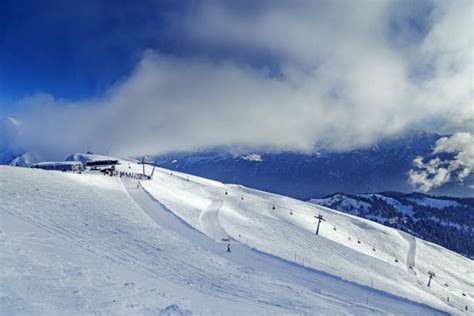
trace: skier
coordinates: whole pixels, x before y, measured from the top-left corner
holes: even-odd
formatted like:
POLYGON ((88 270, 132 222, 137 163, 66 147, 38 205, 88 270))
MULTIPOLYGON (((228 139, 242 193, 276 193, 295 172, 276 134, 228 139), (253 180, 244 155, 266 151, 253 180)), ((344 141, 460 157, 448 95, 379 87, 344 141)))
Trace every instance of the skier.
POLYGON ((138 181, 137 184, 137 189, 141 188, 140 187, 140 181, 138 181))
POLYGON ((227 252, 230 253, 231 253, 230 247, 230 243, 228 243, 227 246, 227 252))

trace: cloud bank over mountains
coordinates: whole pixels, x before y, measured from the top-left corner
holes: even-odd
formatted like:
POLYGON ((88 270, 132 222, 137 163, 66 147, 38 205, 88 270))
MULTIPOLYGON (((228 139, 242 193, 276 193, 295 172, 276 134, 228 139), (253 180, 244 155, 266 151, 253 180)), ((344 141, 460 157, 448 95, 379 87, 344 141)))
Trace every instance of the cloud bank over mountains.
POLYGON ((462 183, 471 175, 474 169, 474 135, 467 133, 457 133, 450 137, 444 137, 438 140, 432 153, 439 156, 424 162, 422 157, 417 157, 414 161, 415 169, 410 170, 409 175, 412 186, 424 192, 427 192, 453 180, 462 183), (439 154, 454 154, 454 159, 440 159, 439 154))
MULTIPOLYGON (((346 150, 370 145, 389 137, 401 135, 412 129, 423 129, 443 133, 474 133, 473 84, 473 6, 472 1, 459 1, 426 2, 376 1, 357 3, 341 1, 264 2, 253 6, 228 2, 204 2, 194 5, 184 16, 167 21, 173 26, 170 35, 196 50, 176 55, 164 54, 157 50, 147 50, 133 72, 110 88, 102 97, 79 102, 57 99, 46 92, 26 98, 19 103, 16 116, 24 122, 24 130, 14 141, 31 151, 65 155, 80 150, 100 151, 125 156, 207 148, 223 145, 272 150, 312 151, 316 148, 346 150)), ((419 167, 427 169, 425 163, 420 160, 419 167)))

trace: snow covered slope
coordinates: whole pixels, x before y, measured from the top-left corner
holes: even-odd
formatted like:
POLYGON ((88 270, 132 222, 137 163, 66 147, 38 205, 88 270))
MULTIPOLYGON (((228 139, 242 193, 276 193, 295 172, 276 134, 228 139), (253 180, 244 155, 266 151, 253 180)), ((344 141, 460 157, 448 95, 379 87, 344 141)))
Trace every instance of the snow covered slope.
POLYGON ((431 196, 420 193, 406 193, 387 192, 377 194, 366 194, 354 195, 338 193, 322 199, 312 199, 308 202, 327 207, 365 218, 402 230, 425 240, 433 242, 474 260, 474 198, 464 198, 431 196))
MULTIPOLYGON (((192 313, 261 314, 385 314, 428 315, 440 313, 436 310, 465 315, 464 306, 472 308, 473 292, 473 262, 440 247, 427 243, 395 230, 364 220, 288 198, 159 169, 151 181, 143 181, 137 188, 137 180, 83 173, 75 174, 0 166, 0 310, 2 314, 129 313, 149 314, 174 313, 184 315, 192 313), (321 225, 320 236, 314 234, 314 215, 320 213, 328 220, 321 225), (430 289, 426 287, 428 269, 437 273, 430 289), (231 239, 231 253, 226 252, 226 243, 222 239, 231 239)), ((141 165, 126 162, 118 168, 128 172, 141 172, 141 165)))
POLYGON ((285 197, 233 185, 229 185, 183 174, 163 170, 150 182, 144 182, 144 188, 189 224, 206 233, 205 226, 202 221, 202 214, 216 200, 223 200, 218 212, 218 219, 225 232, 235 240, 259 250, 342 278, 356 283, 369 286, 452 312, 458 311, 467 305, 472 306, 474 294, 474 262, 446 249, 413 237, 400 231, 366 220, 325 208, 285 197), (315 236, 316 221, 314 215, 322 214, 327 221, 321 224, 320 236, 315 236), (427 288, 428 270, 437 273, 431 287, 427 288))

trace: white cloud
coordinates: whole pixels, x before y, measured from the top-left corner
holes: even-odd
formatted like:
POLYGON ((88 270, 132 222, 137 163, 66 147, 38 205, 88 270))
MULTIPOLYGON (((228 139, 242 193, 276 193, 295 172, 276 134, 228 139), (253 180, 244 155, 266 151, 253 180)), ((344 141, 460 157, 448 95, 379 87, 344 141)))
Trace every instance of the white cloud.
POLYGON ((17 141, 30 150, 64 153, 89 149, 123 155, 152 154, 225 145, 308 151, 316 146, 342 150, 371 144, 385 138, 398 135, 413 127, 436 126, 436 131, 474 131, 473 86, 471 79, 473 68, 471 56, 473 48, 471 11, 471 1, 435 2, 428 19, 427 33, 418 40, 407 39, 405 45, 394 45, 388 35, 389 23, 398 2, 373 1, 356 3, 332 1, 318 3, 310 1, 291 6, 274 2, 246 14, 222 2, 205 3, 189 13, 183 24, 184 34, 179 37, 216 51, 223 47, 265 54, 276 61, 279 75, 229 54, 213 62, 204 57, 172 57, 148 50, 132 74, 115 85, 100 99, 77 103, 54 100, 51 96, 36 96, 24 101, 22 117, 27 129, 17 141), (413 78, 413 66, 429 69, 423 78, 413 78))
POLYGON ((474 167, 474 135, 467 133, 457 133, 450 137, 444 137, 438 140, 432 154, 438 155, 443 154, 454 154, 453 159, 441 159, 437 157, 426 162, 424 162, 422 157, 418 157, 412 162, 417 170, 410 170, 409 175, 409 181, 413 186, 423 192, 427 192, 453 180, 458 181, 462 183, 468 177, 472 174, 474 167))

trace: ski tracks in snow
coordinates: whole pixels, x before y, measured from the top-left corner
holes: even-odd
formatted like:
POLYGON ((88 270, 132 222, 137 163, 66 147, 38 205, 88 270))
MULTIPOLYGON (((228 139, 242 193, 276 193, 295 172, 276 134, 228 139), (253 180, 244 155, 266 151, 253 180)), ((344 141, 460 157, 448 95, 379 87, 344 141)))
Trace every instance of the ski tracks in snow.
POLYGON ((403 232, 398 232, 398 233, 408 244, 408 249, 407 253, 406 262, 408 268, 415 268, 416 260, 416 251, 417 245, 416 238, 407 234, 403 232))
POLYGON ((212 199, 210 204, 207 208, 203 210, 199 218, 200 224, 203 232, 208 236, 213 239, 217 242, 229 241, 230 238, 222 227, 219 222, 218 215, 219 217, 219 211, 224 201, 216 199, 212 199))
MULTIPOLYGON (((200 232, 180 218, 143 188, 138 190, 129 185, 125 184, 127 192, 151 219, 161 226, 174 231, 197 246, 229 260, 240 266, 243 274, 248 270, 270 275, 276 280, 277 284, 281 283, 296 284, 300 287, 310 290, 313 296, 314 303, 325 304, 330 301, 340 306, 341 310, 348 308, 352 310, 358 310, 360 314, 405 314, 409 311, 418 315, 430 315, 443 313, 424 305, 380 291, 349 282, 323 272, 319 272, 259 251, 239 243, 235 243, 232 248, 232 254, 228 254, 223 246, 212 239, 213 237, 219 239, 224 236, 228 236, 219 223, 218 217, 223 201, 218 199, 212 200, 210 204, 201 214, 200 221, 205 233, 200 232), (371 305, 364 303, 369 296, 371 305), (322 303, 321 298, 327 302, 322 303)), ((294 301, 286 302, 287 308, 292 306, 294 309, 296 303, 301 303, 295 297, 294 301)), ((298 306, 297 311, 307 310, 302 306, 298 306)), ((282 298, 273 294, 273 299, 282 298)))
POLYGON ((407 239, 409 244, 409 248, 407 256, 407 264, 412 267, 414 268, 416 263, 415 261, 416 255, 416 245, 417 245, 415 237, 408 236, 407 239))

